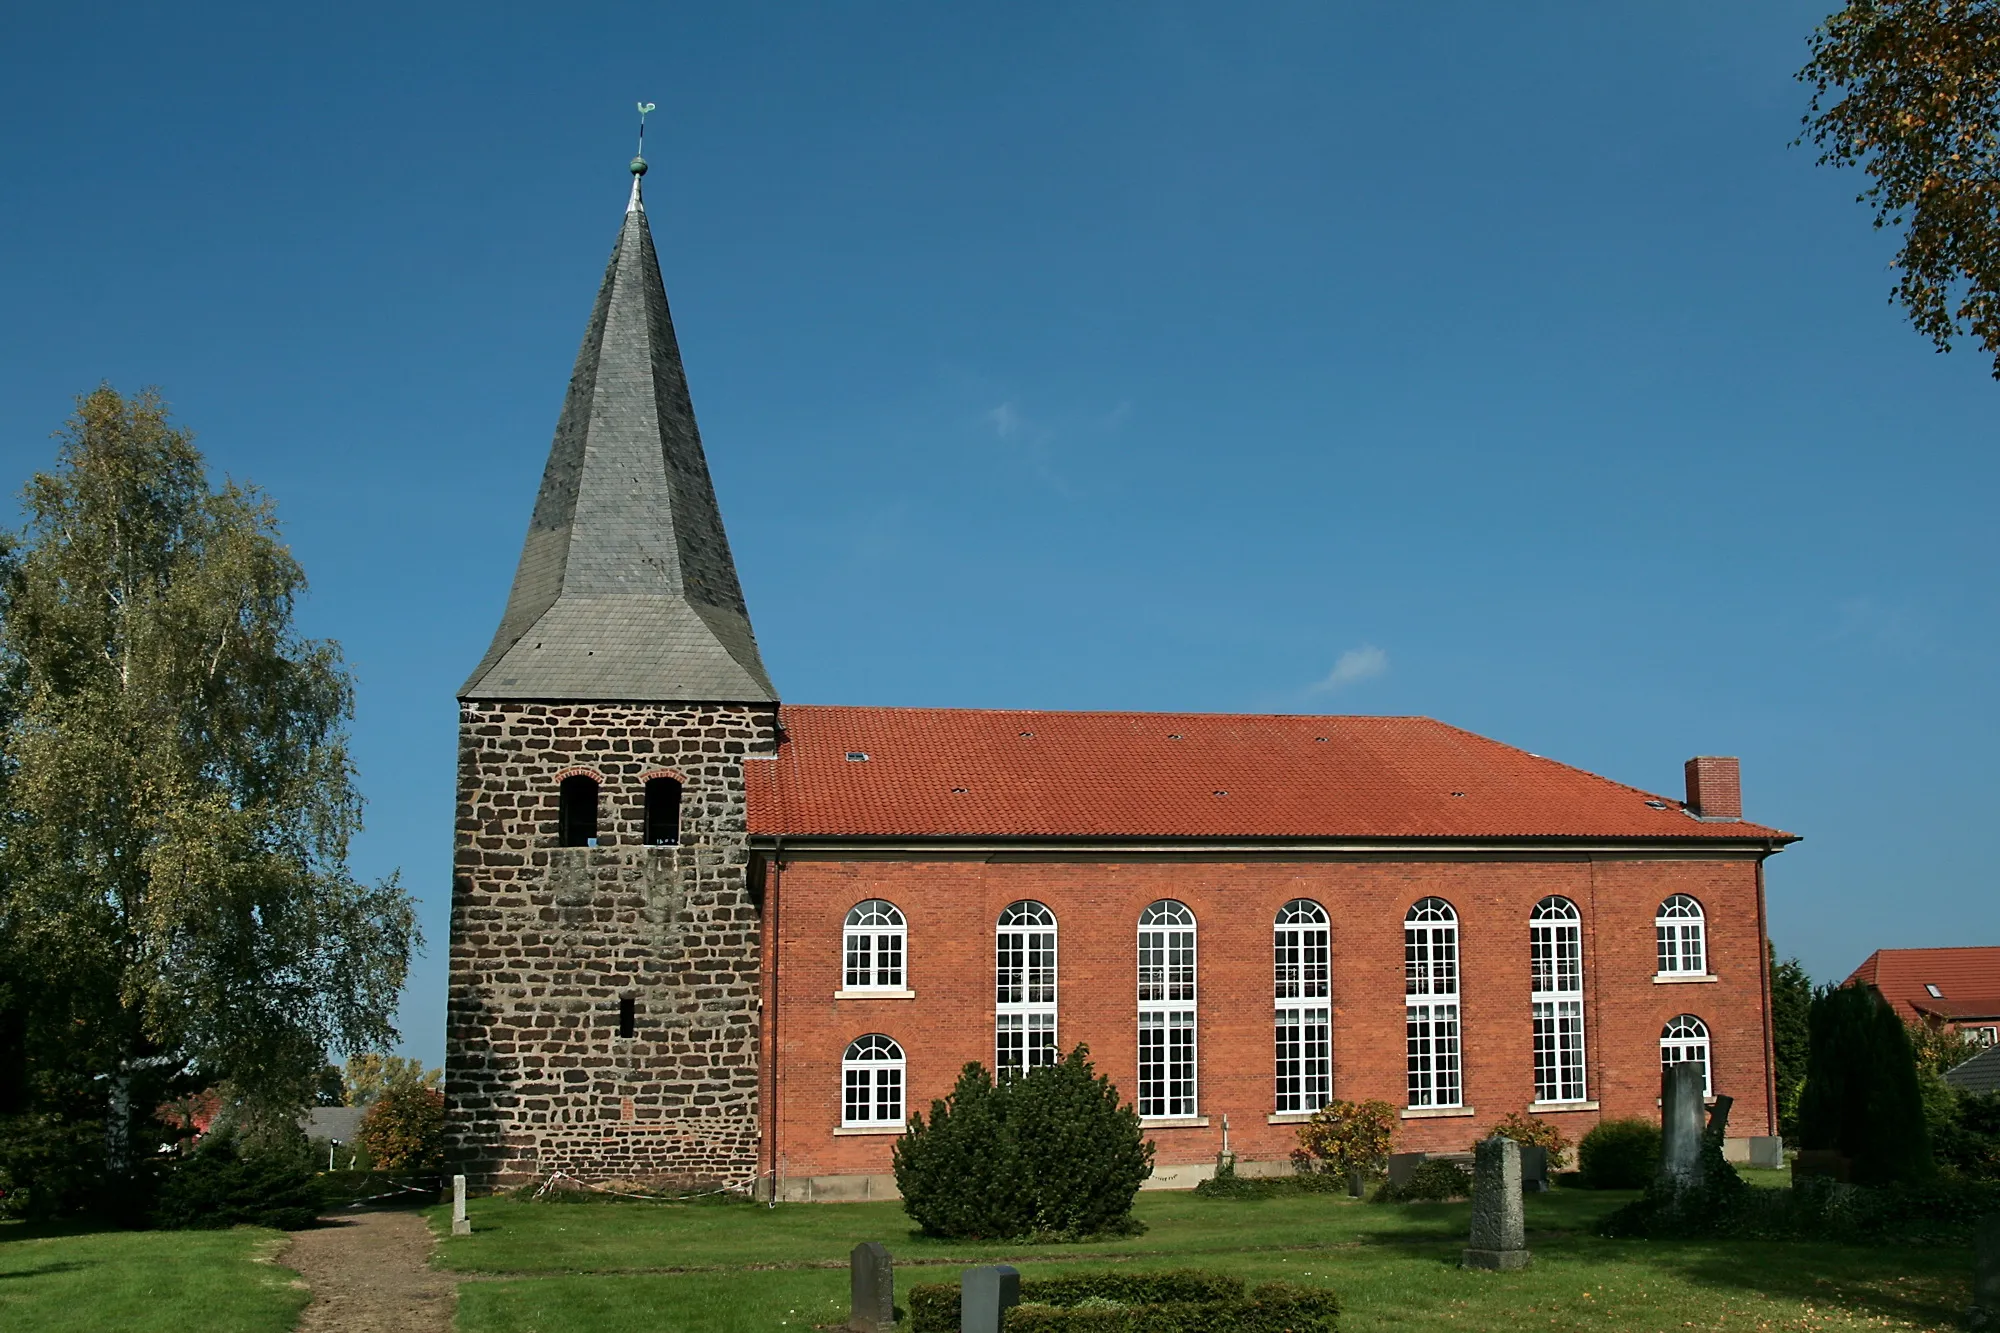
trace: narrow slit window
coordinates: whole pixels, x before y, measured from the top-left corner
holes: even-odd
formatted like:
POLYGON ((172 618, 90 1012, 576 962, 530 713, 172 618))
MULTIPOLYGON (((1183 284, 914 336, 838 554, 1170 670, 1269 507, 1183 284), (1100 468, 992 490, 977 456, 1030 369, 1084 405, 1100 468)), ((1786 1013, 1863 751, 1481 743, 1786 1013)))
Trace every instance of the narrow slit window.
POLYGON ((562 779, 559 790, 559 845, 566 847, 598 846, 599 782, 586 774, 574 774, 562 779))
POLYGON ((618 1017, 618 1037, 628 1039, 636 1036, 636 997, 629 994, 620 998, 618 1017))
POLYGON ((683 788, 680 782, 670 777, 654 777, 646 781, 644 789, 644 843, 652 847, 679 844, 683 788))

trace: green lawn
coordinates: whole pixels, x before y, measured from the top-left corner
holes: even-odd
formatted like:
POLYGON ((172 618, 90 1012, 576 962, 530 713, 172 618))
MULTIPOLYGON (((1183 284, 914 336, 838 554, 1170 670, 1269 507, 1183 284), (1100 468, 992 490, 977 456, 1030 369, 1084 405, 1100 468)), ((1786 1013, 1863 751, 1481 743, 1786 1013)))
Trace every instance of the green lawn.
MULTIPOLYGON (((1963 1249, 1751 1242, 1687 1243, 1604 1241, 1591 1234, 1595 1221, 1630 1195, 1559 1191, 1527 1202, 1533 1267, 1511 1274, 1462 1272, 1456 1265, 1466 1232, 1468 1205, 1373 1206, 1320 1197, 1211 1202, 1180 1193, 1144 1193, 1137 1204, 1148 1234, 1118 1241, 1071 1246, 982 1245, 924 1240, 895 1204, 791 1205, 777 1208, 472 1202, 473 1236, 443 1239, 439 1263, 475 1279, 461 1284, 458 1328, 464 1333, 732 1333, 835 1324, 846 1317, 846 1254, 858 1240, 882 1240, 896 1257, 899 1292, 920 1281, 955 1281, 961 1264, 1006 1258, 1029 1276, 1110 1266, 1219 1268, 1254 1282, 1278 1277, 1333 1287, 1348 1306, 1340 1326, 1348 1333, 1388 1330, 1738 1329, 1953 1328, 1969 1296, 1970 1253, 1963 1249)), ((430 1214, 440 1233, 450 1230, 444 1211, 430 1214)))
POLYGON ((204 1333, 280 1333, 293 1327, 310 1294, 294 1284, 296 1275, 267 1261, 286 1242, 283 1233, 254 1228, 201 1232, 125 1232, 31 1227, 21 1223, 0 1223, 0 1329, 56 1333, 151 1333, 197 1329, 204 1333))

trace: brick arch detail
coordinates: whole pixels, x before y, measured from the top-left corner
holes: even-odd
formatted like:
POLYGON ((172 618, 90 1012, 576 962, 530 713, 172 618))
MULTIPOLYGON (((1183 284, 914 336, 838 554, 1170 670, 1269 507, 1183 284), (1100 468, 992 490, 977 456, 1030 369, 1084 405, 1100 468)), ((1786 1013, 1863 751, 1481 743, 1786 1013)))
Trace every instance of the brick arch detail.
POLYGON ((639 776, 638 781, 642 786, 646 783, 656 779, 667 778, 679 783, 685 790, 689 785, 682 773, 676 770, 663 768, 646 771, 639 776))
POLYGON ((564 769, 555 774, 553 780, 558 785, 569 777, 582 776, 589 777, 601 787, 606 784, 602 773, 595 769, 583 766, 573 766, 564 769))

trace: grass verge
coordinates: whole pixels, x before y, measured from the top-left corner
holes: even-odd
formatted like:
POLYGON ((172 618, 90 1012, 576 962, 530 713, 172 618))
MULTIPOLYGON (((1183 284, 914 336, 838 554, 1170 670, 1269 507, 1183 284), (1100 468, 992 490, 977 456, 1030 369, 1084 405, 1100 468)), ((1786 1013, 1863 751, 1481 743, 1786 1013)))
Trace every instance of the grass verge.
POLYGON ((222 1231, 132 1232, 43 1227, 0 1222, 0 1329, 58 1333, 142 1332, 199 1329, 206 1333, 280 1333, 293 1327, 310 1294, 294 1283, 297 1275, 268 1261, 285 1243, 285 1233, 250 1227, 222 1231))

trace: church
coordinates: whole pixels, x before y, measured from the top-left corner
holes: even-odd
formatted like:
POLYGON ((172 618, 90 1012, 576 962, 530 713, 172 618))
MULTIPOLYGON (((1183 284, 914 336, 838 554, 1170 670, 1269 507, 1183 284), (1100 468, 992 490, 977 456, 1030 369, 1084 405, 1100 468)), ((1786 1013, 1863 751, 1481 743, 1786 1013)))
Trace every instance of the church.
POLYGON ((784 704, 760 657, 697 427, 634 160, 628 207, 575 364, 507 603, 491 645, 461 689, 445 1083, 451 1156, 478 1187, 506 1188, 549 1175, 747 1189, 777 1200, 894 1198, 891 1153, 908 1117, 948 1091, 963 1064, 1028 1070, 1081 1043, 1137 1110, 1157 1152, 1152 1187, 1192 1187, 1227 1150, 1245 1173, 1287 1171, 1298 1124, 1331 1099, 1382 1100, 1397 1108, 1396 1150, 1460 1151, 1511 1112, 1540 1116, 1575 1141, 1603 1117, 1656 1117, 1662 1063, 1700 1061, 1712 1095, 1732 1096, 1730 1156, 1776 1128, 1762 865, 1796 837, 1744 819, 1736 758, 1689 758, 1683 796, 1655 795, 1423 717, 1185 714, 864 707, 784 704))

